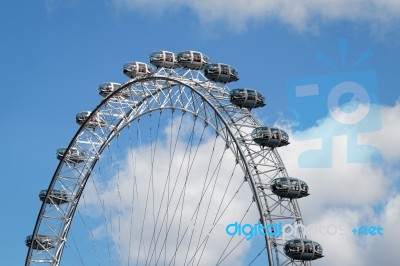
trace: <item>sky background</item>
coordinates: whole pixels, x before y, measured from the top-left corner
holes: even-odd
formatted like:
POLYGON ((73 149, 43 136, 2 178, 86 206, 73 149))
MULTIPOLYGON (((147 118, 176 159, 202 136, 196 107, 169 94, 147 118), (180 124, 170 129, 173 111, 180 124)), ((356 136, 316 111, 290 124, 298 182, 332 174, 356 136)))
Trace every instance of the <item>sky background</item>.
MULTIPOLYGON (((229 87, 251 87, 263 92, 268 106, 255 112, 263 123, 280 125, 289 129, 293 125, 294 133, 292 144, 280 152, 290 174, 306 180, 311 188, 311 196, 301 201, 300 206, 306 222, 323 225, 334 224, 346 228, 342 235, 312 235, 325 249, 326 257, 314 265, 397 265, 400 255, 396 247, 400 234, 396 225, 400 217, 400 146, 398 138, 400 114, 400 94, 398 82, 400 63, 400 2, 394 0, 378 1, 295 1, 254 0, 250 1, 171 1, 105 0, 101 1, 75 0, 19 1, 0 2, 0 79, 2 86, 0 158, 2 172, 0 187, 2 219, 0 252, 3 265, 21 265, 26 257, 25 237, 32 232, 40 206, 37 192, 47 187, 58 162, 55 158, 55 150, 68 144, 78 128, 74 121, 76 112, 94 109, 101 99, 97 92, 98 84, 108 81, 125 82, 126 78, 122 73, 122 64, 131 61, 148 61, 148 55, 155 50, 198 50, 208 55, 213 62, 224 62, 236 67, 241 79, 229 87), (291 84, 322 83, 349 81, 370 85, 366 90, 373 96, 374 118, 365 122, 369 127, 360 125, 342 126, 335 122, 325 105, 329 91, 325 91, 306 105, 294 96, 291 84), (303 151, 321 147, 322 143, 334 143, 327 152, 332 158, 330 167, 320 168, 325 158, 311 167, 302 165, 299 159, 303 151), (358 158, 365 163, 351 163, 347 157, 349 146, 356 141, 374 146, 382 158, 378 161, 368 153, 359 154, 358 158), (362 225, 370 226, 379 224, 384 227, 385 236, 368 236, 359 239, 347 230, 362 225), (352 66, 367 50, 368 57, 358 65, 352 66), (376 75, 363 83, 367 69, 376 75), (316 54, 323 54, 331 63, 317 59, 316 54), (299 122, 308 125, 295 132, 299 122), (347 39, 346 54, 342 52, 347 39)), ((357 108, 369 108, 362 100, 357 108)), ((345 113, 335 110, 341 116, 347 117, 345 113)))

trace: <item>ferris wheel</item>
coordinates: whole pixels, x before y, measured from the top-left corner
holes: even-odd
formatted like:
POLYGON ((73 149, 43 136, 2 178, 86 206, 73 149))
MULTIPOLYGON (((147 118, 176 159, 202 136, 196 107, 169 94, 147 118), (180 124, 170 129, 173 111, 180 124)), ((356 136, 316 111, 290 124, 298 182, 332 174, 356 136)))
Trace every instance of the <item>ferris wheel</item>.
POLYGON ((99 85, 99 93, 104 99, 91 111, 78 112, 76 122, 80 127, 68 146, 57 149, 56 158, 60 161, 48 188, 38 192, 42 204, 33 232, 25 240, 28 250, 25 265, 152 265, 157 264, 186 265, 310 265, 311 261, 323 257, 321 244, 306 238, 298 200, 310 194, 305 181, 289 176, 277 150, 289 144, 288 134, 280 128, 261 126, 250 110, 265 106, 265 97, 256 90, 248 88, 229 89, 227 84, 239 80, 236 69, 227 64, 212 63, 205 54, 194 51, 186 51, 176 54, 166 51, 156 51, 148 59, 153 66, 140 62, 131 62, 123 65, 123 71, 130 79, 124 83, 109 82, 99 85))

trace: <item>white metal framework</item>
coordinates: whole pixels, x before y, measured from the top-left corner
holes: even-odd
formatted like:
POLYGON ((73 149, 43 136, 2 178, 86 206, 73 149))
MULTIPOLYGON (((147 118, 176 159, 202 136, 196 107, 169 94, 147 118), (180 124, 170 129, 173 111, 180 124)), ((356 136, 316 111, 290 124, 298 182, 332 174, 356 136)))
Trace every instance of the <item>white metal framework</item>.
MULTIPOLYGON (((187 116, 190 121, 194 121, 189 136, 191 143, 201 142, 203 136, 193 137, 194 131, 199 131, 203 127, 211 130, 233 155, 234 159, 231 168, 241 167, 243 183, 248 183, 247 189, 250 193, 247 201, 256 208, 258 218, 262 225, 282 223, 296 225, 302 224, 302 216, 296 199, 281 198, 271 192, 270 182, 277 177, 289 177, 276 148, 263 147, 255 143, 251 137, 251 132, 261 125, 248 109, 239 107, 230 102, 229 88, 224 84, 216 83, 205 78, 199 70, 161 68, 154 72, 131 79, 109 95, 92 112, 87 112, 88 118, 81 126, 69 145, 56 170, 45 195, 41 192, 43 201, 33 233, 30 239, 26 265, 35 265, 39 264, 58 265, 62 262, 62 255, 67 242, 67 236, 85 188, 97 163, 114 140, 134 123, 145 117, 157 117, 161 121, 167 111, 170 118, 179 113, 180 119, 173 120, 181 126, 187 116), (79 161, 67 152, 80 150, 79 161), (62 195, 62 199, 54 195, 52 191, 62 195), (95 121, 101 121, 97 127, 95 121)), ((149 244, 140 243, 142 249, 149 248, 148 252, 143 255, 138 251, 136 257, 142 257, 131 264, 155 264, 159 263, 180 264, 176 261, 178 248, 186 250, 185 264, 202 264, 208 254, 203 254, 207 242, 215 231, 216 221, 203 230, 200 221, 193 227, 189 245, 196 246, 194 253, 189 252, 190 247, 183 247, 179 244, 186 241, 186 231, 177 233, 178 239, 173 257, 168 257, 166 246, 169 240, 165 237, 164 243, 154 240, 158 234, 169 234, 169 227, 161 219, 153 222, 158 232, 153 234, 149 244)), ((263 249, 267 255, 266 265, 310 265, 309 261, 294 260, 284 255, 283 246, 287 240, 279 236, 270 237, 266 234, 263 249)), ((223 259, 230 254, 226 252, 212 264, 224 264, 223 259)), ((167 210, 165 220, 174 220, 175 214, 167 210)), ((172 192, 168 192, 171 196, 171 200, 163 195, 161 199, 173 205, 172 192)), ((202 211, 209 212, 210 205, 206 208, 201 197, 202 211)), ((204 174, 205 178, 204 183, 213 184, 208 178, 212 174, 204 174)), ((297 237, 306 238, 300 226, 297 237)), ((177 206, 183 204, 175 191, 177 206)), ((217 209, 216 216, 229 215, 217 209)), ((204 194, 208 187, 204 186, 199 192, 204 194)), ((160 209, 169 208, 160 202, 160 209)), ((238 244, 247 242, 242 237, 238 244)), ((219 171, 219 166, 215 166, 214 172, 219 171)), ((143 213, 143 222, 148 217, 143 213)), ((170 165, 168 171, 175 168, 170 165)), ((230 203, 224 203, 227 209, 230 203)), ((150 189, 150 182, 147 188, 142 190, 150 189)), ((182 187, 186 188, 186 181, 182 187)))

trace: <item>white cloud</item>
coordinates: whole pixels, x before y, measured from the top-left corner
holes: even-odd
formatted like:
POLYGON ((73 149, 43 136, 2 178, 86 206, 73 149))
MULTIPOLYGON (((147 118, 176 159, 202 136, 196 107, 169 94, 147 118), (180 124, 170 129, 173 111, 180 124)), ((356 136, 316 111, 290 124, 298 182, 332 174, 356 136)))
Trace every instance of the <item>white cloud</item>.
POLYGON ((202 23, 223 23, 227 22, 230 27, 235 30, 242 30, 246 28, 249 22, 256 21, 275 20, 288 25, 299 31, 310 30, 315 30, 320 23, 327 23, 341 21, 347 21, 359 23, 370 23, 371 27, 378 31, 388 27, 395 26, 399 19, 400 9, 400 2, 396 0, 368 0, 364 1, 356 0, 341 0, 331 1, 309 0, 296 1, 286 0, 250 0, 246 1, 236 0, 222 0, 218 1, 208 0, 195 0, 191 1, 179 0, 168 1, 156 0, 151 2, 142 0, 113 0, 114 4, 119 8, 130 8, 137 11, 164 13, 168 13, 182 9, 191 11, 200 19, 202 23))
MULTIPOLYGON (((170 140, 175 143, 179 122, 173 125, 173 134, 170 133, 170 125, 165 126, 157 144, 148 145, 144 139, 148 136, 143 132, 143 145, 138 144, 131 148, 118 163, 111 163, 107 155, 108 151, 103 152, 104 162, 109 164, 102 168, 113 176, 110 180, 101 180, 100 172, 95 174, 97 190, 105 207, 108 223, 104 223, 104 214, 100 205, 96 189, 90 181, 85 189, 85 206, 79 211, 84 215, 91 216, 95 240, 105 239, 110 232, 116 249, 121 248, 116 254, 120 253, 125 265, 130 256, 130 263, 135 263, 139 253, 139 265, 145 264, 149 245, 155 246, 151 241, 153 234, 153 223, 157 224, 155 239, 161 231, 152 259, 147 264, 155 264, 159 255, 159 265, 163 262, 169 263, 176 247, 178 236, 182 239, 182 245, 185 249, 179 249, 175 259, 175 265, 183 265, 193 256, 198 243, 204 240, 212 228, 213 232, 209 238, 199 265, 212 265, 218 260, 230 238, 225 231, 225 226, 240 220, 251 203, 252 207, 242 223, 254 223, 258 218, 255 204, 252 204, 252 196, 248 184, 243 182, 243 174, 238 166, 234 172, 235 158, 229 150, 225 153, 225 143, 219 138, 216 146, 214 147, 215 134, 207 134, 200 145, 194 165, 192 163, 198 139, 196 138, 190 152, 186 148, 193 121, 185 119, 170 168, 170 140), (196 212, 205 183, 209 184, 203 195, 200 211, 196 212), (192 228, 196 229, 186 258, 186 249, 191 238, 192 228), (171 169, 171 178, 169 186, 166 181, 166 175, 171 169), (188 168, 191 168, 188 181, 185 186, 185 180, 188 168), (181 197, 181 191, 186 185, 184 202, 181 197), (153 153, 157 151, 156 162, 152 164, 153 153), (142 234, 141 230, 144 216, 146 217, 142 234), (228 187, 228 181, 233 172, 233 178, 228 187), (164 238, 168 229, 168 237, 164 245, 164 238), (146 198, 150 184, 150 189, 149 198, 146 198), (170 202, 166 201, 167 195, 171 198, 170 202), (204 229, 201 238, 200 233, 204 224, 204 229), (155 179, 151 185, 151 175, 155 179), (141 236, 145 240, 140 244, 141 236), (240 186, 240 193, 235 194, 240 186), (214 217, 220 217, 215 222, 214 217), (182 203, 184 207, 181 213, 182 203), (229 203, 233 196, 233 201, 229 203)), ((242 265, 251 242, 244 240, 224 262, 223 265, 242 265)), ((224 256, 242 239, 238 237, 234 237, 224 256)), ((194 259, 194 264, 198 263, 203 247, 194 259)), ((204 126, 202 125, 196 128, 199 133, 204 126)))
POLYGON ((360 144, 369 143, 374 146, 378 148, 381 152, 385 160, 391 162, 398 162, 400 157, 400 150, 399 139, 396 133, 399 128, 400 112, 400 101, 399 99, 393 107, 389 106, 381 106, 382 119, 383 127, 381 131, 362 134, 359 138, 360 144))

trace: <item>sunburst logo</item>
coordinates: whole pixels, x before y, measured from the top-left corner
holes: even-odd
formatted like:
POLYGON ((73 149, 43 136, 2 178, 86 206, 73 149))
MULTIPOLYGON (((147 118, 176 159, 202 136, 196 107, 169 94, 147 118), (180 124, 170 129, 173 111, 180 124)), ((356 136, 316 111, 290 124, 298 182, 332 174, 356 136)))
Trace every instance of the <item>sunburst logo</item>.
POLYGON ((357 139, 360 133, 372 132, 380 130, 382 126, 378 98, 376 74, 373 69, 358 70, 372 55, 372 51, 368 48, 360 54, 354 62, 347 63, 348 43, 346 39, 338 41, 339 51, 339 65, 319 50, 314 57, 324 66, 331 69, 332 73, 328 75, 310 76, 287 80, 287 86, 292 123, 293 139, 300 140, 321 139, 321 149, 305 151, 299 157, 299 166, 305 168, 323 168, 332 167, 332 136, 347 135, 347 163, 373 163, 379 161, 381 157, 380 152, 372 146, 358 144, 357 139))

